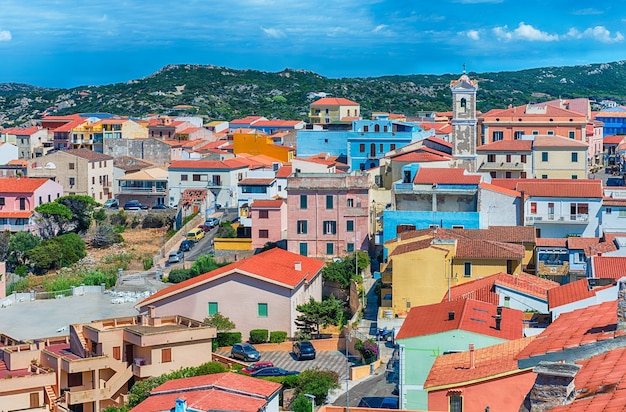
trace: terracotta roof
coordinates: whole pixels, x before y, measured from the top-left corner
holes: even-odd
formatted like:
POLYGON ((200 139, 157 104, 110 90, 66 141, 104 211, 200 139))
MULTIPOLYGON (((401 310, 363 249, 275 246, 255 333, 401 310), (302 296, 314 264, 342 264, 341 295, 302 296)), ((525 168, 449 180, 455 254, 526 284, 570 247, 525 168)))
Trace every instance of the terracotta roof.
POLYGON ((264 117, 261 116, 249 116, 239 119, 235 119, 230 121, 229 124, 234 125, 241 124, 245 125, 252 124, 258 121, 264 117))
POLYGON ((617 316, 617 301, 615 300, 562 314, 552 323, 528 346, 517 355, 518 360, 560 351, 569 348, 577 347, 626 335, 626 332, 616 330, 617 316))
POLYGON ((276 179, 272 178, 245 178, 238 182, 238 185, 241 186, 247 185, 266 186, 271 185, 274 180, 276 179))
POLYGON ((506 195, 514 197, 520 197, 521 195, 520 193, 514 190, 510 190, 510 189, 492 184, 483 182, 482 181, 479 185, 480 188, 488 190, 506 195))
MULTIPOLYGON (((506 241, 506 243, 529 243, 534 244, 536 240, 536 232, 533 226, 491 226, 487 229, 452 229, 438 228, 434 230, 430 228, 404 232, 399 235, 400 239, 403 240, 430 235, 442 238, 461 238, 494 241, 506 241)), ((396 241, 393 238, 390 242, 396 241)))
POLYGON ((559 283, 533 275, 522 272, 518 275, 513 275, 505 273, 498 273, 494 284, 541 298, 543 300, 547 300, 549 291, 559 287, 559 283))
POLYGON ((230 372, 211 374, 186 378, 177 379, 168 381, 157 387, 151 391, 152 394, 162 392, 198 388, 205 388, 209 386, 224 388, 265 397, 269 397, 281 388, 281 384, 234 373, 230 372))
POLYGON ((69 132, 74 128, 79 126, 86 122, 86 120, 81 118, 73 120, 72 120, 67 123, 63 124, 51 130, 54 132, 69 132))
POLYGON ((0 131, 1 132, 5 134, 10 134, 18 136, 24 136, 28 135, 29 136, 33 134, 42 129, 36 126, 32 126, 27 128, 21 127, 17 127, 5 129, 0 131))
POLYGON ((569 179, 492 179, 492 184, 516 190, 525 192, 526 197, 555 197, 578 198, 603 198, 602 180, 588 179, 573 180, 569 179))
POLYGON ((535 136, 533 146, 537 148, 543 147, 560 148, 558 147, 569 148, 577 148, 584 149, 589 147, 588 143, 582 142, 572 139, 564 137, 558 136, 535 136))
POLYGON ((31 211, 0 211, 0 218, 30 218, 33 212, 31 211))
POLYGON ((314 102, 309 105, 313 107, 316 106, 360 106, 360 104, 344 98, 325 97, 314 102))
POLYGON ((456 257, 459 258, 482 259, 515 259, 522 260, 525 254, 525 249, 523 245, 508 243, 485 240, 465 239, 462 238, 457 240, 456 257))
POLYGON ((289 177, 292 173, 292 166, 290 165, 283 165, 283 166, 279 168, 278 172, 276 174, 276 178, 285 178, 289 177))
POLYGON ((94 161, 102 161, 111 160, 115 159, 111 156, 107 155, 83 148, 78 148, 80 149, 76 149, 64 150, 63 152, 74 156, 83 158, 91 162, 94 161))
MULTIPOLYGON (((426 249, 432 246, 435 248, 437 248, 437 246, 432 245, 433 237, 413 242, 408 242, 404 244, 397 246, 389 256, 390 257, 419 250, 426 249)), ((445 249, 439 248, 438 249, 444 250, 445 249)))
POLYGON ((12 159, 7 162, 7 165, 16 165, 26 167, 28 166, 28 161, 25 159, 12 159))
POLYGON ((449 148, 452 148, 452 144, 449 142, 440 138, 430 136, 426 138, 423 140, 428 140, 434 142, 438 144, 440 144, 449 148))
POLYGON ((566 248, 567 246, 567 238, 537 238, 536 241, 536 246, 539 247, 559 247, 566 248))
POLYGON ((612 144, 619 145, 626 137, 626 136, 622 135, 614 135, 612 136, 605 136, 603 139, 603 144, 612 144))
POLYGON ((482 145, 476 148, 477 151, 506 151, 510 152, 515 151, 522 151, 531 152, 532 150, 533 140, 501 140, 495 142, 482 145))
POLYGON ((499 377, 503 375, 520 372, 515 356, 535 339, 535 337, 526 337, 474 350, 474 366, 471 368, 470 357, 470 351, 454 353, 438 356, 433 365, 424 384, 425 389, 445 385, 450 385, 468 382, 473 382, 499 377))
POLYGON ((582 366, 574 378, 574 386, 576 390, 576 398, 569 404, 555 407, 549 410, 554 412, 595 411, 601 412, 622 411, 626 410, 626 373, 626 363, 624 359, 626 355, 626 348, 620 348, 610 350, 587 359, 575 362, 582 366))
POLYGON ((257 127, 296 127, 304 122, 297 120, 260 120, 256 122, 255 121, 254 126, 257 127))
POLYGON ((585 278, 562 285, 548 291, 548 308, 550 309, 595 296, 595 292, 588 286, 588 280, 585 278))
POLYGON ((170 163, 168 170, 177 169, 186 169, 199 170, 203 169, 216 170, 225 170, 238 169, 247 167, 248 166, 244 163, 234 159, 227 159, 223 161, 213 160, 175 160, 170 163))
POLYGON ((511 122, 512 121, 518 122, 519 117, 526 121, 531 121, 540 118, 546 118, 551 117, 557 119, 555 120, 567 121, 571 118, 578 122, 586 121, 586 116, 583 114, 569 110, 557 107, 544 105, 545 111, 544 113, 538 112, 532 112, 526 113, 528 108, 540 107, 540 105, 533 105, 529 104, 505 109, 494 109, 482 115, 484 122, 495 122, 497 117, 499 119, 499 123, 511 122))
POLYGON ((50 179, 47 178, 23 177, 18 178, 12 177, 0 177, 0 193, 32 193, 50 179))
POLYGON ((284 200, 254 200, 252 204, 251 205, 252 208, 279 208, 284 204, 284 200))
POLYGON ((495 275, 488 276, 453 286, 449 290, 443 297, 442 302, 450 300, 467 299, 471 299, 496 305, 499 305, 499 295, 495 292, 493 287, 498 274, 493 274, 495 275))
POLYGON ((618 280, 622 277, 626 276, 626 256, 594 256, 592 260, 593 268, 593 273, 595 278, 609 278, 618 280))
POLYGON ((279 248, 274 248, 269 250, 214 270, 161 290, 136 305, 137 307, 141 307, 164 298, 198 287, 234 273, 239 273, 281 286, 293 289, 304 280, 309 281, 314 278, 323 267, 324 262, 297 254, 289 252, 279 248), (301 270, 295 270, 296 261, 301 263, 301 270))
POLYGON ((451 157, 451 156, 441 152, 437 154, 425 151, 413 151, 406 153, 401 153, 392 157, 394 161, 403 162, 424 163, 431 162, 444 161, 448 161, 451 157))
POLYGON ((523 312, 508 308, 502 308, 501 330, 495 329, 496 306, 488 303, 467 299, 460 299, 455 301, 412 307, 397 336, 398 340, 440 333, 445 331, 458 330, 509 340, 523 338, 523 312), (449 320, 449 312, 455 312, 454 320, 449 320))
POLYGON ((482 180, 482 175, 467 175, 464 168, 453 168, 445 169, 445 173, 442 169, 436 168, 419 168, 413 181, 414 184, 449 184, 478 185, 482 180))

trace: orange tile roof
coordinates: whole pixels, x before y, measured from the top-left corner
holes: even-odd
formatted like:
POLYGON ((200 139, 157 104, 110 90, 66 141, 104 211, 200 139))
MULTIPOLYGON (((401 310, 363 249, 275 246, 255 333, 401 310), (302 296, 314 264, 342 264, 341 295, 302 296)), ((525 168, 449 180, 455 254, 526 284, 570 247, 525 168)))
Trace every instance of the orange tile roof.
POLYGON ((474 367, 472 368, 470 362, 470 352, 466 351, 438 356, 433 365, 424 384, 425 389, 445 385, 449 385, 486 380, 507 374, 520 372, 515 356, 535 339, 534 336, 509 341, 499 344, 477 349, 474 352, 474 367))
POLYGON ((442 303, 449 300, 467 299, 471 299, 496 305, 499 305, 499 295, 493 291, 493 287, 498 274, 491 275, 453 286, 446 293, 442 299, 442 303))
POLYGON ((229 123, 230 125, 237 124, 242 124, 246 125, 248 124, 252 124, 258 121, 264 117, 261 116, 246 116, 248 117, 243 117, 245 118, 231 120, 229 123))
POLYGON ((585 278, 559 286, 559 287, 552 289, 548 291, 548 308, 550 309, 581 300, 594 296, 595 296, 595 292, 589 287, 587 278, 585 278))
POLYGON ((418 184, 455 184, 478 185, 482 180, 482 175, 467 175, 464 168, 453 168, 445 169, 445 173, 440 168, 419 168, 414 179, 413 183, 418 184))
POLYGON ((532 150, 533 140, 502 140, 491 143, 485 144, 480 146, 475 150, 479 151, 522 151, 531 152, 532 150))
POLYGON ((33 134, 42 129, 36 126, 32 126, 27 128, 21 127, 17 127, 5 129, 0 131, 1 132, 5 134, 10 134, 18 136, 24 136, 28 135, 29 136, 33 134))
POLYGON ((85 119, 80 118, 80 119, 73 120, 60 126, 51 130, 54 132, 70 132, 72 129, 77 127, 87 122, 85 119))
POLYGON ((315 277, 324 266, 324 262, 312 258, 289 252, 279 248, 274 248, 269 250, 214 270, 161 290, 136 305, 138 307, 142 307, 157 301, 163 298, 173 296, 184 291, 190 290, 234 273, 241 273, 274 284, 293 289, 304 280, 309 281, 315 277), (295 262, 301 262, 301 270, 295 270, 295 262))
POLYGON ((255 128, 256 127, 294 127, 304 122, 297 120, 260 120, 254 123, 255 128))
POLYGON ((536 246, 539 247, 561 247, 566 248, 567 246, 567 238, 537 238, 536 242, 536 246))
POLYGON ((603 139, 603 144, 613 144, 618 145, 623 142, 626 137, 626 136, 622 135, 615 135, 611 136, 605 136, 603 139))
POLYGON ((432 246, 432 247, 436 249, 445 250, 445 249, 432 245, 433 238, 424 239, 412 242, 408 242, 397 246, 389 256, 390 257, 419 250, 426 249, 432 246))
POLYGON ((424 151, 412 151, 407 153, 401 153, 392 157, 394 161, 403 162, 422 163, 442 161, 447 161, 453 157, 444 153, 437 154, 424 151))
POLYGON ((285 178, 289 177, 292 173, 292 166, 290 165, 283 165, 283 166, 279 168, 278 172, 276 174, 276 178, 285 178))
POLYGON ((518 339, 523 337, 523 315, 521 311, 503 307, 502 312, 501 330, 495 330, 496 305, 469 299, 461 299, 452 301, 414 307, 412 307, 397 336, 398 340, 440 333, 453 330, 462 330, 468 332, 490 336, 506 340, 518 339), (449 320, 449 312, 455 312, 454 320, 449 320))
MULTIPOLYGON (((404 240, 431 234, 436 237, 445 238, 461 238, 494 241, 502 241, 506 240, 506 243, 529 243, 534 244, 536 240, 536 233, 534 228, 530 226, 491 226, 487 229, 452 229, 438 228, 434 230, 430 228, 404 232, 399 235, 400 239, 404 240)), ((395 241, 395 238, 390 241, 395 241)))
POLYGON ((252 204, 251 205, 252 208, 279 208, 283 205, 285 201, 283 200, 254 200, 252 204))
POLYGON ((574 198, 578 197, 595 198, 603 198, 602 185, 602 181, 594 179, 582 179, 578 180, 564 179, 492 179, 491 183, 500 186, 519 191, 524 191, 526 196, 543 197, 567 197, 574 198))
POLYGON ((482 182, 479 185, 480 188, 495 192, 514 197, 520 197, 521 195, 520 193, 514 190, 507 189, 507 188, 488 183, 482 182))
POLYGON ((63 152, 74 156, 83 158, 91 162, 94 161, 102 161, 111 160, 115 159, 111 156, 107 155, 87 149, 83 148, 78 148, 80 149, 76 149, 64 150, 63 152))
POLYGON ((20 166, 27 167, 28 163, 28 161, 24 159, 12 159, 7 162, 7 165, 16 165, 20 166))
POLYGON ((223 161, 211 160, 175 160, 170 163, 169 170, 174 169, 190 169, 194 170, 207 169, 222 169, 227 170, 234 169, 238 169, 248 167, 242 162, 240 162, 234 159, 227 159, 223 161))
POLYGON ((549 118, 547 117, 557 118, 557 120, 564 120, 569 121, 570 118, 578 122, 586 121, 586 116, 583 114, 562 108, 551 106, 545 106, 545 113, 525 113, 528 107, 537 106, 535 105, 524 105, 505 109, 494 109, 482 115, 484 122, 497 122, 502 123, 514 121, 518 123, 520 118, 526 121, 531 121, 541 117, 549 118))
POLYGON ((535 136, 533 146, 538 148, 541 147, 551 147, 578 148, 588 148, 588 143, 578 141, 569 138, 557 136, 535 136))
POLYGON ((344 98, 325 97, 314 102, 309 105, 313 107, 318 106, 360 106, 360 104, 344 98))
POLYGON ((0 218, 30 218, 32 214, 32 211, 0 211, 0 218))
POLYGON ((245 178, 238 182, 239 187, 240 186, 247 185, 266 186, 271 185, 273 181, 274 183, 275 178, 245 178))
POLYGON ((455 257, 459 258, 478 259, 502 259, 519 260, 523 259, 525 252, 524 246, 517 244, 508 243, 485 240, 467 239, 462 238, 457 240, 457 245, 455 257))
POLYGON ((562 314, 552 323, 528 346, 517 355, 518 360, 544 355, 548 353, 561 351, 565 349, 587 345, 596 342, 611 339, 617 336, 625 336, 626 332, 616 330, 617 316, 617 301, 614 300, 585 308, 562 314))
POLYGON ((592 260, 594 277, 599 278, 609 278, 618 280, 622 277, 626 276, 626 256, 594 256, 592 260))
POLYGON ((495 284, 504 287, 515 290, 538 297, 544 300, 547 300, 549 291, 559 287, 559 283, 533 275, 522 272, 518 275, 513 275, 505 273, 499 273, 495 280, 495 284))
POLYGON ((267 402, 266 400, 218 389, 211 389, 184 391, 151 395, 145 400, 131 410, 133 412, 149 412, 174 411, 177 399, 185 400, 189 411, 210 411, 217 410, 230 411, 257 412, 265 409, 267 402))
POLYGON ((0 177, 0 193, 32 193, 50 179, 47 178, 23 177, 18 178, 14 177, 0 177))
POLYGON ((178 379, 168 381, 160 385, 151 391, 151 393, 166 392, 176 390, 180 390, 198 388, 205 388, 208 386, 214 386, 265 397, 269 397, 281 388, 281 384, 238 374, 230 372, 219 373, 178 379))

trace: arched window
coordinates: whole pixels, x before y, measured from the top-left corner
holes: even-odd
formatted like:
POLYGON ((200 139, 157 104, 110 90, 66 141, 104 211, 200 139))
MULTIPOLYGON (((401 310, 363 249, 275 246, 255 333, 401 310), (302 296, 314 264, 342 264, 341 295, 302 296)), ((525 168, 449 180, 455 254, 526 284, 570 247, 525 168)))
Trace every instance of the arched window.
POLYGON ((462 98, 460 104, 461 104, 461 108, 465 109, 467 105, 467 102, 465 98, 462 98))
POLYGON ((374 128, 375 128, 375 132, 380 132, 380 125, 378 124, 376 124, 374 128))

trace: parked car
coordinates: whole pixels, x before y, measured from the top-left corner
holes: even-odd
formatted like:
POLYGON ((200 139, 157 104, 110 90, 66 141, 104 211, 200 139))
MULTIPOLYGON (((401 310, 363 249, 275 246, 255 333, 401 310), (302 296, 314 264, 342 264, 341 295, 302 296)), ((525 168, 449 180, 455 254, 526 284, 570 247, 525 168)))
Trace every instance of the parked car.
POLYGON ((201 224, 203 225, 198 225, 198 228, 202 229, 205 233, 211 230, 212 227, 207 225, 201 224))
POLYGON ((272 362, 268 361, 264 361, 262 362, 258 362, 254 363, 243 369, 240 372, 247 374, 250 374, 263 368, 272 367, 275 365, 272 362))
POLYGON ((208 226, 212 228, 213 227, 219 226, 220 222, 220 219, 215 217, 210 217, 206 219, 204 225, 208 226))
POLYGON ((183 251, 179 250, 177 250, 169 253, 168 261, 170 264, 182 262, 184 255, 183 251))
POLYGON ((293 344, 292 350, 297 359, 300 360, 308 359, 311 360, 316 358, 316 352, 315 348, 310 341, 298 341, 293 344))
POLYGON ((186 236, 186 239, 192 241, 198 241, 205 237, 205 233, 202 229, 198 228, 194 228, 189 231, 186 236))
POLYGON ((170 208, 164 204, 157 204, 152 207, 153 210, 166 210, 170 208))
POLYGON ((191 250, 195 244, 193 241, 187 240, 186 239, 182 241, 179 247, 179 250, 183 252, 186 252, 191 250))
POLYGON ((268 368, 263 368, 252 373, 251 374, 252 377, 275 376, 299 375, 299 371, 289 371, 282 368, 276 367, 266 367, 268 368))
POLYGON ((624 179, 620 177, 621 178, 608 178, 607 181, 606 186, 618 187, 626 185, 624 184, 624 179))
POLYGON ((130 200, 124 204, 124 210, 138 210, 147 209, 148 207, 142 204, 137 200, 130 200))
POLYGON ((231 353, 231 357, 236 359, 238 358, 244 361, 259 361, 261 356, 259 351, 252 345, 247 343, 238 343, 232 346, 231 353))
POLYGON ((104 208, 114 209, 118 209, 119 207, 119 203, 117 199, 109 199, 105 201, 103 205, 104 208))

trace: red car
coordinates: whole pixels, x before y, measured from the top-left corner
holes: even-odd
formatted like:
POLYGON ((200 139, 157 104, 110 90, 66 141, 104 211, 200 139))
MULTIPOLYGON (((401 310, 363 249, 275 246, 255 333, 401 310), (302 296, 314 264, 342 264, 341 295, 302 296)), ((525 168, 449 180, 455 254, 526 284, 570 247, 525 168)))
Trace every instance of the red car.
POLYGON ((211 229, 211 227, 206 225, 198 225, 198 228, 202 229, 205 233, 210 231, 211 229))
POLYGON ((247 367, 241 370, 241 372, 247 374, 251 374, 256 371, 267 367, 272 367, 275 365, 271 362, 267 361, 261 361, 250 365, 247 367))

